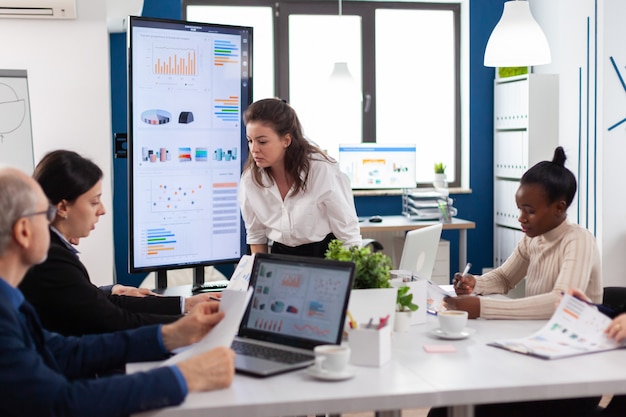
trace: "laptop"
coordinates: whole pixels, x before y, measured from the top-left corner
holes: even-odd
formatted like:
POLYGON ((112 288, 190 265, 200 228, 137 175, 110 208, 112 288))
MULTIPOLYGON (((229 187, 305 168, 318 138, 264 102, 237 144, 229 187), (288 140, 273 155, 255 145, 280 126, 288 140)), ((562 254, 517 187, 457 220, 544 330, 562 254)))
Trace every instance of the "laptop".
POLYGON ((341 344, 345 315, 354 278, 355 266, 353 262, 347 262, 295 256, 259 253, 255 255, 249 284, 255 291, 247 308, 232 346, 236 353, 235 368, 237 372, 263 377, 303 368, 314 364, 314 347, 323 344, 341 344))
POLYGON ((440 238, 442 230, 442 224, 438 223, 431 226, 413 230, 406 233, 403 250, 400 261, 399 270, 403 270, 410 271, 418 277, 423 279, 430 280, 433 272, 435 262, 440 238))

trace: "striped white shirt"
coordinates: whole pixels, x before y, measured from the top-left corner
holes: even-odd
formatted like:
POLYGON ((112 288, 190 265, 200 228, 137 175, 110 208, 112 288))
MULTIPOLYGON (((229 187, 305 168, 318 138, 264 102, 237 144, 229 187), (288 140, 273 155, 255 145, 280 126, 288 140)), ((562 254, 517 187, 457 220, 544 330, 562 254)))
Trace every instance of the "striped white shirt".
POLYGON ((570 223, 566 221, 545 234, 532 238, 524 236, 512 254, 501 267, 476 278, 475 294, 506 294, 526 276, 525 297, 511 300, 481 297, 480 317, 491 319, 549 319, 554 312, 561 293, 571 288, 578 288, 596 303, 601 302, 603 290, 600 255, 594 237, 589 231, 577 224, 570 223))

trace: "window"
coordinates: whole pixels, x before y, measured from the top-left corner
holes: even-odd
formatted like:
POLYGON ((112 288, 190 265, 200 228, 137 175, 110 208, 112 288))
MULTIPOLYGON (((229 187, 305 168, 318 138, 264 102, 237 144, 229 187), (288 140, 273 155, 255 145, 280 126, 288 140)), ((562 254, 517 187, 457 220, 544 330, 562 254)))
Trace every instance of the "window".
POLYGON ((444 162, 450 186, 459 186, 461 168, 460 3, 448 3, 345 1, 341 3, 331 1, 199 0, 183 0, 183 12, 186 20, 254 26, 253 78, 254 100, 274 96, 287 99, 297 111, 308 137, 336 158, 339 144, 378 142, 385 144, 415 143, 418 149, 416 179, 417 183, 432 183, 434 162, 444 162))

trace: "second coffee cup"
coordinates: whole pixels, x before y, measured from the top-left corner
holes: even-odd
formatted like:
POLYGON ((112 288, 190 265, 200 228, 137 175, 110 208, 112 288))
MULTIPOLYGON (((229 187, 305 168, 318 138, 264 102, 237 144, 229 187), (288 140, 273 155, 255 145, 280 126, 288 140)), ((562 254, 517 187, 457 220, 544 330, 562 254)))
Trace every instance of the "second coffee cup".
POLYGON ((437 313, 440 328, 445 334, 452 336, 458 335, 462 333, 467 323, 468 318, 468 314, 466 311, 454 310, 447 310, 445 311, 441 311, 437 313))
POLYGON ((333 374, 339 374, 345 371, 348 365, 350 356, 350 350, 349 346, 337 345, 321 345, 315 347, 314 351, 315 355, 315 366, 318 372, 333 374))

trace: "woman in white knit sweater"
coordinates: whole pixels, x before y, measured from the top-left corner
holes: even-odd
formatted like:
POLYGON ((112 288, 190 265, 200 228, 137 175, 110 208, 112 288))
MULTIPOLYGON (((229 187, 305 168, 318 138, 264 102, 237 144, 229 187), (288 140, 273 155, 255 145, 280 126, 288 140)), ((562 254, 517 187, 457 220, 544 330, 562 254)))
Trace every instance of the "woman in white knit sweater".
POLYGON ((567 221, 567 210, 574 198, 577 186, 573 173, 564 166, 566 158, 563 147, 556 147, 552 161, 539 162, 528 170, 522 177, 515 198, 520 212, 519 221, 525 234, 512 254, 503 265, 481 276, 455 274, 454 281, 457 297, 448 297, 445 301, 448 308, 468 311, 470 318, 482 317, 489 319, 548 319, 553 313, 561 294, 572 288, 581 288, 594 303, 601 303, 602 295, 601 264, 598 249, 593 235, 581 226, 567 221), (526 278, 525 297, 518 299, 505 299, 489 297, 477 297, 470 295, 506 294, 524 278, 526 278))

